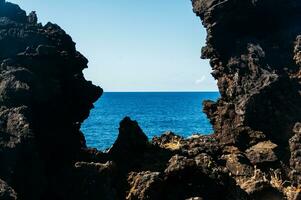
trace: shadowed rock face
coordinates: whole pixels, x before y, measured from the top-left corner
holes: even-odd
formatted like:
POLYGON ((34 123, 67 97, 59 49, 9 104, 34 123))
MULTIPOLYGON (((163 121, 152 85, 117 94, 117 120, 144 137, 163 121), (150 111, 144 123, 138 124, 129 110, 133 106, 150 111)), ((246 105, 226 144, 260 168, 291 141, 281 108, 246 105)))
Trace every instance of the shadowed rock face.
POLYGON ((213 75, 218 81, 218 86, 222 97, 217 103, 205 102, 204 109, 214 126, 216 132, 227 144, 227 137, 235 138, 240 129, 249 129, 245 135, 252 141, 251 132, 260 131, 269 139, 276 143, 288 143, 288 139, 293 136, 292 130, 295 123, 300 121, 301 117, 300 75, 299 50, 301 27, 299 22, 301 2, 293 0, 286 1, 280 0, 273 1, 265 0, 249 0, 245 1, 227 0, 194 0, 193 4, 195 13, 200 16, 208 33, 206 46, 202 50, 202 57, 210 60, 213 71, 213 75))
POLYGON ((37 24, 37 18, 34 12, 28 15, 16 5, 0 0, 0 126, 0 178, 16 190, 20 199, 41 199, 50 198, 61 192, 60 187, 64 179, 62 174, 68 174, 68 170, 81 150, 85 145, 85 140, 79 129, 82 122, 89 114, 89 110, 93 107, 92 103, 99 98, 102 92, 101 88, 95 86, 84 78, 82 70, 87 67, 88 60, 75 50, 75 42, 58 25, 49 23, 44 26, 37 24))
POLYGON ((193 10, 201 19, 208 33, 206 45, 202 50, 202 58, 209 59, 213 70, 212 74, 218 81, 218 86, 222 97, 216 102, 204 101, 204 110, 214 127, 215 135, 220 145, 236 147, 245 154, 250 162, 264 172, 270 168, 280 170, 284 180, 300 185, 299 155, 300 143, 299 124, 301 120, 301 80, 300 49, 301 27, 300 21, 301 13, 301 2, 297 0, 248 0, 244 1, 230 0, 192 0, 193 10))

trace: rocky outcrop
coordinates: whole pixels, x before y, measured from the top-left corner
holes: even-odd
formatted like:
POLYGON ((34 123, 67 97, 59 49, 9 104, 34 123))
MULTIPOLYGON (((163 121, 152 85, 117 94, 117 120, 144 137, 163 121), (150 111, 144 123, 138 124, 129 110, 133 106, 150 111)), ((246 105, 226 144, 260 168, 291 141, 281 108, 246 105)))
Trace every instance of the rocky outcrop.
POLYGON ((44 25, 38 24, 35 11, 28 15, 16 5, 0 0, 0 7, 0 199, 59 199, 127 199, 131 200, 158 199, 196 199, 211 200, 228 199, 234 200, 283 199, 296 200, 301 198, 300 188, 301 182, 301 152, 301 26, 299 22, 301 15, 301 1, 294 0, 192 0, 193 10, 201 19, 207 31, 207 42, 202 51, 202 57, 210 60, 213 71, 212 75, 217 79, 221 97, 217 102, 204 101, 204 110, 213 125, 215 133, 209 136, 195 135, 186 139, 169 132, 149 140, 136 122, 127 117, 120 122, 119 135, 114 145, 105 153, 86 147, 84 137, 79 129, 82 122, 89 114, 95 100, 100 97, 102 90, 84 79, 82 70, 87 67, 87 61, 75 48, 75 43, 59 26, 51 23, 44 25))
MULTIPOLYGON (((301 15, 301 2, 293 0, 289 1, 278 0, 274 1, 268 1, 203 0, 192 0, 194 11, 201 19, 208 33, 206 46, 202 50, 202 57, 210 60, 213 71, 212 75, 217 79, 221 97, 217 102, 204 101, 204 110, 214 127, 216 140, 226 148, 233 146, 237 147, 242 155, 250 162, 249 166, 255 167, 269 177, 269 186, 285 194, 289 187, 277 187, 274 180, 270 176, 271 171, 279 171, 282 175, 279 181, 291 183, 290 187, 300 185, 298 177, 291 174, 299 173, 297 152, 298 140, 297 125, 301 120, 301 79, 300 50, 300 42, 301 26, 298 20, 301 15)), ((233 176, 241 187, 241 177, 233 176)))
POLYGON ((115 142, 108 152, 108 157, 116 162, 120 165, 123 165, 122 169, 123 168, 128 168, 130 165, 135 163, 134 160, 139 160, 139 157, 141 157, 146 149, 148 144, 148 138, 139 126, 137 122, 136 121, 132 121, 129 117, 125 117, 120 123, 119 134, 115 142))
POLYGON ((201 17, 208 33, 206 46, 202 51, 202 57, 210 59, 214 77, 218 80, 218 86, 222 97, 217 103, 205 102, 205 111, 212 122, 216 132, 224 143, 235 142, 227 139, 227 137, 234 138, 240 135, 246 137, 246 149, 252 140, 256 143, 264 137, 276 143, 286 143, 293 135, 292 129, 295 123, 300 122, 301 101, 299 92, 300 88, 299 78, 300 68, 298 61, 299 36, 301 28, 297 20, 300 16, 300 3, 296 1, 288 1, 284 2, 280 0, 274 1, 213 1, 193 1, 194 9, 197 15, 201 17), (263 133, 262 138, 254 138, 254 130, 263 133))
POLYGON ((89 114, 89 110, 93 107, 92 103, 100 97, 102 90, 84 79, 82 70, 87 67, 87 59, 76 51, 75 44, 70 37, 56 24, 48 23, 44 26, 37 23, 37 17, 33 11, 28 15, 16 5, 4 1, 0 1, 0 120, 0 176, 13 190, 7 191, 15 191, 19 199, 66 199, 63 195, 67 187, 66 182, 73 168, 73 164, 85 145, 84 137, 79 129, 82 122, 89 114))

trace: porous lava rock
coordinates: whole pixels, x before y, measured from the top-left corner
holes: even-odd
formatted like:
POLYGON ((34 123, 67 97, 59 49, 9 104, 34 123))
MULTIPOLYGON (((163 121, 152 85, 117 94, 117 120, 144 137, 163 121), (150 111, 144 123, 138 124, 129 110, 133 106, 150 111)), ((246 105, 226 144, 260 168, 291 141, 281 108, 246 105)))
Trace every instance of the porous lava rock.
POLYGON ((256 1, 250 0, 244 1, 226 0, 222 1, 208 0, 197 0, 193 2, 195 13, 200 16, 208 33, 206 46, 202 50, 202 57, 209 59, 213 70, 212 74, 217 79, 221 97, 216 103, 210 102, 205 102, 204 109, 214 126, 216 134, 220 137, 222 142, 227 143, 232 142, 236 143, 240 141, 227 140, 228 137, 233 138, 240 136, 245 140, 245 149, 249 146, 251 140, 262 140, 267 138, 283 147, 293 135, 294 124, 300 121, 301 102, 300 91, 300 67, 298 63, 299 53, 299 36, 301 29, 298 20, 301 14, 299 1, 285 1, 280 0, 272 1, 256 1), (264 138, 257 139, 253 136, 254 131, 263 132, 264 138))
POLYGON ((94 102, 99 98, 102 92, 101 88, 95 86, 84 78, 82 71, 87 67, 88 60, 77 51, 71 37, 56 24, 48 23, 44 25, 37 23, 37 15, 33 12, 28 15, 16 5, 2 0, 0 4, 0 126, 0 177, 6 184, 1 183, 1 200, 4 195, 11 197, 16 196, 20 199, 38 200, 43 199, 66 199, 65 194, 68 187, 69 178, 74 166, 74 162, 85 146, 84 138, 80 130, 80 125, 89 114, 94 102), (8 192, 2 192, 2 188, 8 192))
MULTIPOLYGON (((288 194, 300 186, 299 170, 299 126, 301 119, 301 84, 300 45, 301 25, 299 21, 301 14, 301 1, 295 0, 248 0, 244 1, 228 0, 192 0, 194 12, 200 17, 207 32, 206 46, 202 50, 202 58, 209 59, 213 71, 212 75, 218 82, 218 86, 221 96, 217 102, 204 101, 204 110, 214 127, 214 136, 223 149, 233 146, 238 148, 239 153, 248 160, 250 166, 256 168, 255 172, 263 172, 267 180, 262 180, 267 184, 271 191, 277 190, 279 199, 290 198, 288 194), (289 182, 290 186, 281 183, 289 182)), ((245 185, 246 178, 232 174, 240 186, 245 185)), ((262 197, 266 194, 252 194, 258 199, 258 195, 262 197)), ((244 190, 249 191, 244 186, 244 190)))

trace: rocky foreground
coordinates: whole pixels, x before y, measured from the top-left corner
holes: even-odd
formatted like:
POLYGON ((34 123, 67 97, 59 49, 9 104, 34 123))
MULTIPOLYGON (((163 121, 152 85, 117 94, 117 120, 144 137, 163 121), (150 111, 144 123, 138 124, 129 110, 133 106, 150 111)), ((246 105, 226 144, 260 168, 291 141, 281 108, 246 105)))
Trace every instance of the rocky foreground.
POLYGON ((44 25, 37 23, 37 15, 33 12, 28 15, 16 5, 0 0, 0 174, 0 200, 67 200, 71 199, 88 200, 101 199, 108 200, 125 199, 136 200, 179 199, 212 200, 285 199, 294 200, 301 199, 301 10, 301 0, 192 0, 194 12, 201 18, 208 34, 206 47, 202 49, 202 57, 209 59, 213 70, 212 75, 217 79, 221 97, 217 102, 204 101, 204 110, 214 127, 215 133, 209 136, 193 136, 186 140, 172 133, 167 133, 150 141, 136 122, 127 117, 120 123, 119 135, 114 145, 105 153, 86 147, 84 136, 80 131, 80 125, 88 116, 93 104, 102 94, 102 89, 85 80, 82 70, 87 67, 88 60, 76 51, 75 44, 70 37, 56 24, 48 23, 44 25))

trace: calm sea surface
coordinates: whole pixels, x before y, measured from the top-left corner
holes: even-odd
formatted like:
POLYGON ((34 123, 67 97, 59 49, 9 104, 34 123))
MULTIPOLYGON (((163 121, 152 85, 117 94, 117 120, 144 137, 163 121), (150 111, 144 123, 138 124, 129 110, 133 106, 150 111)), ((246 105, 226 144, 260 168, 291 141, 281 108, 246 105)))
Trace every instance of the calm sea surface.
POLYGON ((135 92, 113 93, 107 92, 95 103, 95 107, 91 112, 90 117, 82 124, 82 131, 84 132, 88 146, 97 148, 103 150, 111 146, 114 142, 118 134, 119 123, 125 116, 129 116, 132 120, 137 120, 141 127, 150 139, 154 136, 159 135, 166 131, 172 131, 182 136, 187 137, 195 133, 205 134, 209 134, 213 132, 212 128, 206 116, 202 111, 202 101, 208 99, 215 100, 219 97, 219 93, 215 92, 135 92))

